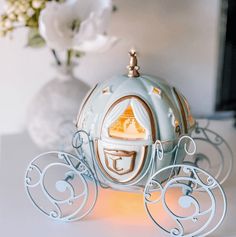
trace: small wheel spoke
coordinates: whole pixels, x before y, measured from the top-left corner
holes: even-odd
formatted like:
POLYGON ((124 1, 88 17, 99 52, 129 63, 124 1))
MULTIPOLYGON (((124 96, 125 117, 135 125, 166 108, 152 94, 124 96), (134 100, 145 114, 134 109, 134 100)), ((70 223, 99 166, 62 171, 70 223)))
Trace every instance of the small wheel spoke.
POLYGON ((90 168, 82 161, 75 156, 64 152, 48 152, 37 156, 29 165, 25 177, 25 188, 28 195, 33 204, 43 213, 52 219, 64 221, 73 221, 81 219, 90 213, 95 205, 97 198, 98 187, 97 186, 97 182, 90 168))
POLYGON ((186 237, 201 237, 206 236, 213 232, 222 222, 226 213, 226 198, 223 190, 218 182, 209 174, 200 168, 189 165, 182 164, 180 165, 176 165, 168 166, 158 171, 151 177, 146 185, 144 192, 144 203, 146 211, 148 215, 154 223, 158 227, 171 236, 186 237), (160 181, 161 177, 168 174, 169 172, 171 178, 163 182, 160 181), (179 169, 178 173, 174 172, 174 170, 179 169), (156 188, 152 188, 154 183, 156 188))
POLYGON ((204 128, 197 126, 193 132, 192 136, 197 145, 198 150, 195 155, 195 159, 194 161, 199 168, 203 168, 209 172, 215 179, 217 179, 220 184, 224 183, 230 175, 232 170, 233 164, 233 154, 231 149, 227 142, 220 135, 213 131, 207 128, 204 128))

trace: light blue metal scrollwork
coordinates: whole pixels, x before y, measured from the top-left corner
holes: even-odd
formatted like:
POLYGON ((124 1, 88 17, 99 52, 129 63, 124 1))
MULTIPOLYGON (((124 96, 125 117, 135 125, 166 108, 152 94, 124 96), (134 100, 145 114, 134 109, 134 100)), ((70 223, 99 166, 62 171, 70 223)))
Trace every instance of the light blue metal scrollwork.
POLYGON ((25 177, 25 186, 27 194, 35 206, 43 213, 55 220, 68 221, 73 221, 78 220, 88 215, 93 208, 96 202, 98 189, 96 180, 91 170, 83 160, 73 155, 62 152, 49 152, 40 155, 33 160, 28 167, 25 177))
POLYGON ((96 181, 99 185, 99 186, 103 188, 109 188, 100 181, 101 177, 99 179, 98 176, 97 170, 99 170, 98 167, 95 162, 95 157, 94 146, 93 142, 90 138, 89 134, 86 131, 82 130, 78 130, 74 135, 72 141, 72 145, 75 150, 77 156, 81 158, 87 165, 89 167, 90 167, 94 174, 96 181), (87 158, 86 157, 85 150, 87 150, 89 154, 86 154, 91 158, 88 160, 92 161, 89 163, 87 158), (88 149, 86 149, 86 146, 88 146, 88 149))
POLYGON ((202 237, 210 234, 221 224, 225 216, 226 210, 226 200, 224 192, 218 182, 210 175, 206 172, 196 167, 189 165, 180 164, 166 167, 155 173, 149 180, 144 191, 144 203, 147 214, 156 225, 166 233, 173 237, 202 237), (170 178, 163 183, 159 181, 159 177, 169 172, 171 172, 170 178), (161 213, 160 206, 166 212, 158 215, 155 210, 158 205, 159 213, 161 213), (177 204, 173 205, 176 199, 179 200, 177 204), (199 192, 199 190, 204 190, 204 192, 199 192), (177 170, 179 172, 173 172, 177 170), (218 210, 216 212, 216 206, 218 210))
POLYGON ((207 171, 221 184, 225 182, 229 176, 232 170, 233 164, 233 152, 228 144, 220 135, 213 131, 209 129, 207 123, 207 127, 201 127, 197 125, 195 130, 193 131, 192 136, 197 145, 198 149, 194 157, 194 161, 197 166, 207 171), (207 154, 210 150, 209 155, 207 154))
MULTIPOLYGON (((186 136, 182 136, 172 150, 165 150, 162 142, 158 140, 152 145, 153 147, 150 163, 139 179, 148 176, 148 181, 144 190, 144 202, 147 213, 153 222, 172 237, 180 237, 205 236, 211 233, 220 225, 224 218, 226 210, 226 200, 224 192, 218 182, 209 174, 198 167, 198 163, 196 157, 196 145, 192 137, 186 136), (165 223, 160 223, 153 214, 152 207, 160 203, 172 222, 172 227, 165 226, 165 223), (174 192, 173 198, 177 199, 180 207, 185 210, 189 209, 193 210, 189 215, 188 211, 181 214, 173 210, 166 198, 170 189, 180 190, 180 192, 174 192), (155 165, 157 161, 163 161, 167 157, 173 157, 171 165, 163 168, 156 172, 155 165), (193 158, 190 162, 178 164, 179 158, 183 156, 183 152, 187 155, 193 158), (186 230, 186 222, 194 223, 194 226, 200 225, 191 231, 186 230), (201 207, 202 202, 206 204, 207 199, 210 203, 209 207, 205 209, 201 207), (222 211, 216 215, 216 206, 222 206, 222 211), (200 200, 198 194, 208 196, 200 200), (201 218, 205 218, 204 222, 201 218)), ((73 221, 81 219, 90 213, 95 205, 97 198, 98 188, 98 184, 104 188, 108 188, 101 179, 101 175, 98 176, 99 169, 95 161, 95 155, 93 143, 87 132, 81 130, 75 133, 72 144, 75 149, 76 155, 69 154, 64 152, 51 152, 45 153, 35 158, 30 164, 26 172, 25 181, 26 192, 33 203, 39 210, 51 218, 56 220, 67 221, 73 221)), ((207 134, 208 130, 205 129, 202 133, 207 134)), ((225 141, 216 143, 219 145, 225 141)), ((134 183, 126 185, 134 185, 134 183)))

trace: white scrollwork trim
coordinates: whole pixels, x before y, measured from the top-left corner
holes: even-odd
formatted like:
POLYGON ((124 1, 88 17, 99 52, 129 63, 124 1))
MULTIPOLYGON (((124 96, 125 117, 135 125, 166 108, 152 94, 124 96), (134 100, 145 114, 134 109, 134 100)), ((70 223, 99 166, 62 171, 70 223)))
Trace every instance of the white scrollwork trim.
POLYGON ((203 143, 205 144, 205 148, 209 146, 209 149, 214 149, 218 155, 213 157, 211 157, 207 154, 205 154, 205 152, 198 151, 195 156, 195 162, 198 167, 201 167, 201 164, 207 164, 207 167, 204 167, 209 173, 213 175, 215 179, 217 179, 220 184, 224 183, 228 178, 230 175, 232 171, 233 163, 233 153, 229 145, 225 140, 225 139, 215 132, 211 130, 206 127, 204 128, 197 126, 192 135, 193 138, 197 144, 203 143))
POLYGON ((182 164, 183 165, 174 165, 166 167, 155 173, 149 180, 144 191, 144 202, 147 213, 153 222, 160 228, 171 236, 180 237, 203 237, 213 232, 222 222, 225 216, 226 210, 226 200, 224 192, 218 182, 210 175, 206 172, 196 167, 182 164), (184 214, 178 214, 178 210, 172 208, 166 200, 167 194, 170 189, 177 189, 182 190, 182 195, 178 199, 178 205, 182 208, 187 210, 191 208, 191 213, 187 212, 184 214), (153 206, 160 203, 168 216, 172 219, 175 224, 173 227, 168 227, 163 223, 159 223, 155 218, 152 211, 153 206), (170 174, 170 178, 166 181, 162 183, 158 182, 158 177, 160 177, 167 172, 172 172, 177 169, 179 170, 178 174, 174 173, 170 174), (204 190, 204 194, 210 202, 209 207, 202 208, 205 200, 199 199, 199 189, 204 190), (197 228, 190 233, 185 231, 187 221, 193 222, 197 228), (219 199, 222 201, 221 206, 223 207, 221 214, 217 213, 218 218, 215 224, 216 212, 216 207, 219 199), (215 193, 215 186, 218 190, 217 196, 215 193), (205 221, 202 221, 202 217, 204 217, 205 221))
POLYGON ((26 172, 25 179, 25 186, 27 194, 34 205, 42 212, 51 218, 56 220, 67 221, 73 221, 81 219, 88 214, 93 208, 97 199, 97 182, 92 172, 86 164, 81 160, 70 154, 62 152, 47 152, 35 158, 30 164, 26 172), (51 175, 59 175, 60 179, 56 180, 54 185, 50 184, 51 181, 46 178, 51 175), (42 200, 42 194, 47 201, 47 207, 42 200), (65 211, 66 207, 71 207, 70 211, 65 211), (52 163, 49 158, 54 158, 52 163), (61 193, 60 198, 56 196, 61 193))
POLYGON ((163 146, 160 140, 156 140, 156 142, 154 144, 154 149, 153 149, 155 153, 154 156, 156 155, 159 160, 162 160, 164 156, 164 151, 163 146))

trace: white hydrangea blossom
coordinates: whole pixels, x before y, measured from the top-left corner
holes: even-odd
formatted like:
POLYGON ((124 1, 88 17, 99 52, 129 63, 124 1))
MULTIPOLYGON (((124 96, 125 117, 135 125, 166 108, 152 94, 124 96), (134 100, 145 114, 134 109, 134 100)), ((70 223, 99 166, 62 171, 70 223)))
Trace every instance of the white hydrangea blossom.
POLYGON ((45 9, 41 13, 39 21, 39 27, 40 33, 50 48, 60 51, 74 49, 83 52, 100 51, 104 51, 112 46, 118 40, 114 37, 109 37, 105 35, 112 11, 112 0, 68 0, 62 3, 53 1, 47 3, 45 9))

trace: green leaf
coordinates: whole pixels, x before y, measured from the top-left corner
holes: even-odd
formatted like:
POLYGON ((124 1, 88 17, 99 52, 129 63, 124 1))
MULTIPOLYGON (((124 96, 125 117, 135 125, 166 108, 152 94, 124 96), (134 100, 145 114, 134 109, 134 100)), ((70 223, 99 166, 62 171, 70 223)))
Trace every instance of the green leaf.
POLYGON ((45 46, 46 42, 45 41, 39 33, 38 29, 36 28, 31 28, 29 29, 28 38, 27 47, 37 48, 41 48, 41 47, 45 46))
POLYGON ((85 55, 85 53, 80 51, 75 50, 74 49, 73 54, 76 58, 79 58, 85 55))

